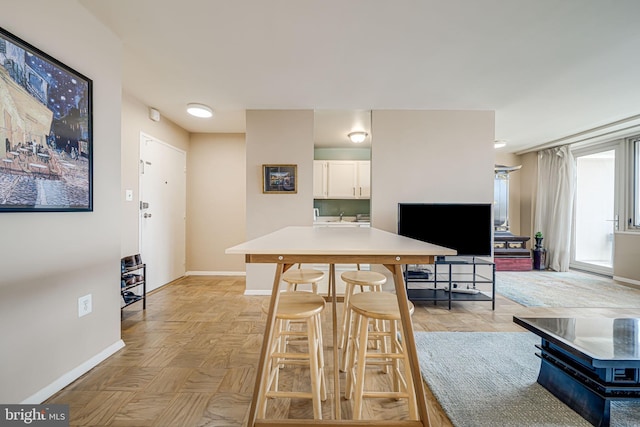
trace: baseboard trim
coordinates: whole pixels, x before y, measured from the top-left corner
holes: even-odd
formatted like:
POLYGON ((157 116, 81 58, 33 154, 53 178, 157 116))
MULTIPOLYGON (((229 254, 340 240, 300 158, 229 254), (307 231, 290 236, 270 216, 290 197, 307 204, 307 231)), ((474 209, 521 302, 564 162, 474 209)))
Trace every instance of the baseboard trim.
POLYGON ((618 276, 613 275, 613 280, 622 282, 637 286, 640 286, 640 281, 638 280, 631 279, 618 276))
POLYGON ((125 346, 124 341, 120 339, 116 342, 105 349, 80 365, 63 375, 45 387, 21 402, 21 404, 40 404, 50 397, 64 388, 106 359, 125 346))
POLYGON ((246 276, 246 272, 242 271, 187 271, 184 276, 246 276))

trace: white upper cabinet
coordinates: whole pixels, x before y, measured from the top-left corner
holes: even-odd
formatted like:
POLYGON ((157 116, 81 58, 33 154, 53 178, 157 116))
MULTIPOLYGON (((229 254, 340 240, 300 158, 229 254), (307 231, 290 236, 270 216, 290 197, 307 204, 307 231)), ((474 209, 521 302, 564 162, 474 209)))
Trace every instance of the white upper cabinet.
POLYGON ((328 198, 356 198, 357 163, 353 161, 328 161, 328 198))
POLYGON ((370 161, 328 160, 330 161, 314 161, 314 198, 345 199, 366 199, 370 198, 370 161))
POLYGON ((371 161, 358 161, 357 164, 358 173, 357 190, 357 197, 360 198, 369 199, 371 194, 371 161))
POLYGON ((318 199, 327 198, 327 161, 320 161, 314 160, 313 165, 313 198, 318 199))

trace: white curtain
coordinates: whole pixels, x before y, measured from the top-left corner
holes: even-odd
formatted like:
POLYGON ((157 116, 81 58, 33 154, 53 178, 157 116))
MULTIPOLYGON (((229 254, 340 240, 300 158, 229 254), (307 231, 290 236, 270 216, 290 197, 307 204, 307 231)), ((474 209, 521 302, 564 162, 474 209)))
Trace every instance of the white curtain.
POLYGON ((568 271, 570 258, 572 222, 575 190, 575 162, 568 146, 562 146, 549 149, 538 152, 538 180, 535 216, 535 228, 534 233, 540 231, 543 235, 543 245, 547 250, 546 263, 549 268, 556 271, 568 271))

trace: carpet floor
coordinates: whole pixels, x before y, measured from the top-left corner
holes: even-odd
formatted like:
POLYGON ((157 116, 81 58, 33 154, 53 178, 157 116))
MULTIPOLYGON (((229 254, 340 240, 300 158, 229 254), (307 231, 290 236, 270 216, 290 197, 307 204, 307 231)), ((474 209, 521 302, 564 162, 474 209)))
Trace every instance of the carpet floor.
POLYGON ((609 278, 575 271, 564 272, 544 271, 510 272, 496 272, 496 292, 518 303, 528 307, 582 307, 586 308, 609 307, 629 308, 640 307, 640 288, 635 288, 619 284, 609 278))
MULTIPOLYGON (((536 382, 541 361, 534 354, 534 345, 540 342, 540 338, 529 332, 522 333, 433 332, 416 332, 415 336, 422 376, 455 427, 590 427, 589 423, 536 382)), ((636 427, 640 425, 640 401, 612 401, 611 427, 636 427)))

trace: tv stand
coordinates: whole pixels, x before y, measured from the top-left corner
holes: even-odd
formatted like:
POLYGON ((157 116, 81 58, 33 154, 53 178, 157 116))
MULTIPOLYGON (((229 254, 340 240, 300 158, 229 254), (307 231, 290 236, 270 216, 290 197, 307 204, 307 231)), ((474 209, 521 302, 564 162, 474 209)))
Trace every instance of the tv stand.
POLYGON ((425 265, 405 265, 404 274, 408 298, 412 301, 434 301, 435 305, 439 301, 447 302, 449 310, 453 301, 491 301, 493 310, 495 310, 495 264, 486 258, 474 257, 451 256, 453 257, 437 257, 433 264, 425 265))

